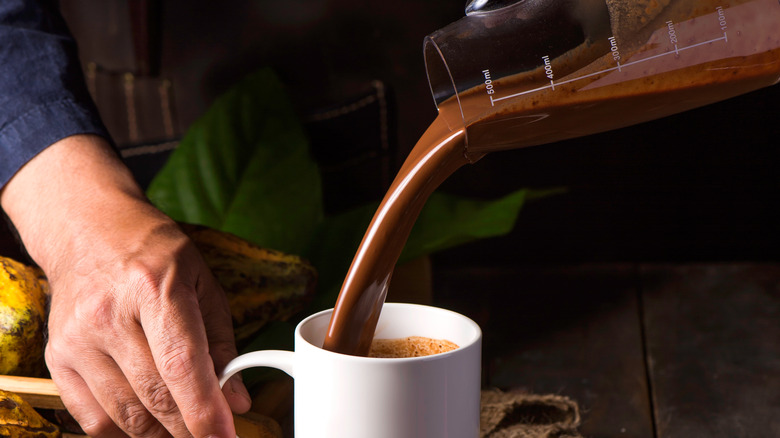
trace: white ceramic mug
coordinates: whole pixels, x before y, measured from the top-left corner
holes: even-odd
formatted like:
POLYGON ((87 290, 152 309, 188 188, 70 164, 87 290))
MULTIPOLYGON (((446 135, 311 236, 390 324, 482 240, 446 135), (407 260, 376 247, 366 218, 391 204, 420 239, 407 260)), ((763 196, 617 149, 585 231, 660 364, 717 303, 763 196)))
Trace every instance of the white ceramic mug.
POLYGON ((471 319, 449 310, 412 304, 385 303, 377 327, 375 338, 391 339, 418 336, 448 340, 458 345, 458 349, 430 356, 409 358, 368 358, 334 353, 321 348, 332 310, 316 313, 299 323, 295 331, 295 352, 273 350, 252 352, 237 357, 227 365, 220 380, 221 386, 235 373, 247 368, 263 366, 281 369, 294 378, 295 438, 438 438, 476 438, 479 434, 481 373, 481 329, 471 319))

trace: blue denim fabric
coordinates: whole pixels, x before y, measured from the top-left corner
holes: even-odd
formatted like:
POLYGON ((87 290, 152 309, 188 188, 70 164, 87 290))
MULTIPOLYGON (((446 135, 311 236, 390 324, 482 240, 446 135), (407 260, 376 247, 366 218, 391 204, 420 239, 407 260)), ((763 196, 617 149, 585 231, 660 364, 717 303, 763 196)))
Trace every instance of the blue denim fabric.
POLYGON ((54 142, 71 135, 82 133, 95 134, 110 138, 87 91, 77 55, 76 45, 59 13, 49 0, 0 0, 0 188, 29 160, 54 142))

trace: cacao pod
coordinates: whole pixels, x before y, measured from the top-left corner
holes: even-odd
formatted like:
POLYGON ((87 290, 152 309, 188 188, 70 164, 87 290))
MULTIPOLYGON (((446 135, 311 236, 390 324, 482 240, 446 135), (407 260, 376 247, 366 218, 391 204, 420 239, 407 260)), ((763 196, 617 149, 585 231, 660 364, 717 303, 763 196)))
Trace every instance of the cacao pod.
POLYGON ((0 390, 0 437, 17 438, 57 438, 61 437, 61 433, 58 427, 54 425, 45 419, 17 394, 10 392, 0 390))
POLYGON ((270 249, 260 247, 232 234, 207 227, 187 224, 180 224, 182 228, 195 244, 228 297, 237 343, 241 344, 270 321, 285 320, 302 310, 315 291, 317 276, 315 268, 301 257, 270 249))
POLYGON ((28 266, 9 258, 0 257, 0 374, 36 377, 41 375, 44 369, 43 356, 44 335, 48 294, 48 283, 40 269, 28 266))

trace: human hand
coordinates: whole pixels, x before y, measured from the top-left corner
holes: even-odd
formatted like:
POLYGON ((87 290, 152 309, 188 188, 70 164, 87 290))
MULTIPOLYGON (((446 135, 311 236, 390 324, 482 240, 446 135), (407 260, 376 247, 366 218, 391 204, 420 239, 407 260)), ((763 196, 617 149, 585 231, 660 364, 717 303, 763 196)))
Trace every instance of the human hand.
MULTIPOLYGON (((112 436, 118 427, 131 436, 163 436, 166 428, 173 436, 233 436, 232 417, 217 383, 215 370, 221 370, 236 354, 230 317, 225 297, 190 241, 175 229, 163 226, 142 236, 136 243, 118 236, 111 236, 117 244, 130 244, 104 260, 104 255, 81 257, 74 265, 60 271, 50 279, 53 292, 49 322, 49 339, 46 350, 46 361, 53 378, 60 388, 63 400, 71 413, 91 436, 112 436)), ((232 391, 226 393, 228 403, 238 410, 247 410, 249 402, 239 383, 231 381, 232 391)))
POLYGON ((192 243, 173 222, 147 203, 120 162, 94 137, 77 136, 61 141, 40 154, 12 179, 2 193, 2 203, 20 233, 32 257, 41 265, 50 281, 52 293, 46 362, 67 408, 90 436, 205 436, 235 437, 231 409, 241 413, 249 408, 250 398, 242 384, 234 379, 222 392, 216 375, 236 354, 229 311, 225 297, 192 243), (35 199, 46 208, 31 208, 29 199, 35 199))

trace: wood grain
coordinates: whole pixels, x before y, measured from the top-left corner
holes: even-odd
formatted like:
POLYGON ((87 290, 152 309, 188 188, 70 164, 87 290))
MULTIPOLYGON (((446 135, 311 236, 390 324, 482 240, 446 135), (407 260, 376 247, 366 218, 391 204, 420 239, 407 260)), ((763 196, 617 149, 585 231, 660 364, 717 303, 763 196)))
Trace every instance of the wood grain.
POLYGON ((0 375, 0 389, 16 393, 31 405, 36 408, 55 409, 66 409, 60 398, 58 390, 53 381, 49 379, 12 376, 0 375))
POLYGON ((465 313, 475 319, 483 329, 485 386, 511 390, 523 390, 536 394, 558 394, 568 396, 578 402, 582 411, 581 433, 586 436, 653 438, 651 414, 641 340, 636 267, 630 264, 602 265, 519 266, 475 269, 463 268, 444 272, 439 270, 434 278, 434 287, 437 304, 465 313))
POLYGON ((658 438, 697 437, 721 438, 732 437, 780 437, 780 310, 780 265, 771 263, 747 264, 668 265, 646 266, 642 268, 643 294, 649 370, 651 380, 658 438))

